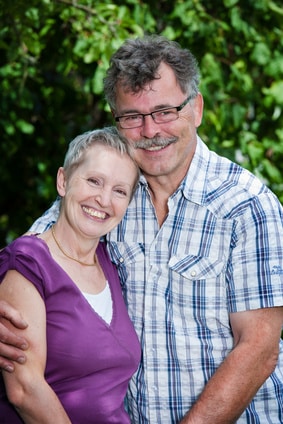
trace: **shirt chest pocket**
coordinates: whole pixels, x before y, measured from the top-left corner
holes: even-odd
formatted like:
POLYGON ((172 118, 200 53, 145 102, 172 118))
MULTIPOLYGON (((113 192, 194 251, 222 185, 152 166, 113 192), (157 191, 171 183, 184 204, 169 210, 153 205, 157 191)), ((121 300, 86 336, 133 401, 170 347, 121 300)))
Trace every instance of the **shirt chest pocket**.
POLYGON ((225 263, 224 258, 214 257, 207 257, 191 255, 187 255, 181 257, 176 255, 171 258, 169 262, 169 266, 171 270, 176 272, 186 279, 191 280, 216 280, 223 271, 225 267, 225 263))
POLYGON ((225 258, 214 256, 205 257, 193 255, 189 255, 181 257, 175 256, 170 258, 169 267, 174 275, 171 281, 171 292, 173 308, 173 312, 175 315, 179 314, 179 310, 182 309, 186 318, 185 328, 189 329, 191 324, 192 320, 197 319, 203 326, 211 329, 215 329, 219 322, 225 322, 228 328, 227 303, 226 268, 226 262, 225 258))
POLYGON ((172 321, 175 325, 174 330, 181 342, 189 334, 194 338, 201 332, 203 339, 217 337, 220 331, 225 338, 230 337, 229 316, 227 305, 227 296, 229 291, 227 287, 226 278, 227 259, 216 256, 205 257, 194 255, 189 255, 181 257, 171 257, 169 264, 172 274, 173 274, 170 287, 172 321))
POLYGON ((125 282, 129 279, 135 281, 135 284, 138 283, 137 278, 141 283, 139 284, 144 284, 144 261, 145 263, 144 245, 141 243, 131 243, 111 241, 108 244, 108 250, 112 261, 117 267, 122 286, 124 286, 125 282))
POLYGON ((108 248, 111 258, 112 262, 116 263, 116 266, 120 266, 130 264, 134 262, 144 262, 144 251, 145 251, 143 243, 136 243, 116 242, 112 241, 108 243, 108 248))

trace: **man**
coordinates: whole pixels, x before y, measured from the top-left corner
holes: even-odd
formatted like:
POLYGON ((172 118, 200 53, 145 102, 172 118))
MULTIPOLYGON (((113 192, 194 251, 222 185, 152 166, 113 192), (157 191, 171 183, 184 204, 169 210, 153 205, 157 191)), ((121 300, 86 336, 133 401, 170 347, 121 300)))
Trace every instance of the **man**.
MULTIPOLYGON (((105 81, 105 94, 119 129, 127 139, 135 158, 143 173, 137 192, 120 226, 108 236, 109 251, 118 268, 128 309, 142 344, 143 354, 140 366, 129 387, 127 403, 132 422, 156 424, 179 423, 186 424, 272 423, 283 422, 283 351, 280 337, 283 319, 283 210, 277 199, 262 183, 246 170, 208 150, 196 133, 202 119, 203 101, 198 89, 199 76, 196 61, 190 52, 158 35, 135 40, 129 40, 113 55, 105 81)), ((23 354, 8 345, 0 344, 0 367, 13 365, 3 357, 23 360, 23 354)), ((56 219, 56 204, 32 228, 36 231, 41 231, 56 219)), ((20 325, 18 313, 1 303, 0 313, 20 325)), ((0 327, 0 339, 14 345, 17 340, 0 327)))

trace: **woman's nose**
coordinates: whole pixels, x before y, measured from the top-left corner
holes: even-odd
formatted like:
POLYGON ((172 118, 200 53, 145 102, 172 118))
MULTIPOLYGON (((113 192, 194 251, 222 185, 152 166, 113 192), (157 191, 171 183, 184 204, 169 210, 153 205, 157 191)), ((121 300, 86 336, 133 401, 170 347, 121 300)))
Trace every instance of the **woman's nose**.
POLYGON ((105 189, 107 188, 103 188, 95 195, 96 199, 100 204, 100 205, 104 206, 108 206, 111 202, 111 198, 112 198, 111 194, 111 190, 105 189))

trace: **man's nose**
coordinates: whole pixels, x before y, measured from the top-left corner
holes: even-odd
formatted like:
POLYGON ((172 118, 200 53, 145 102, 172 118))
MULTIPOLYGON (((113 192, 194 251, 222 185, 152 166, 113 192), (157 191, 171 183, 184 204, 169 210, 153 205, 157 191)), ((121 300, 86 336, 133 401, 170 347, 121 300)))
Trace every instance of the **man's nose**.
POLYGON ((143 117, 143 124, 141 128, 141 136, 148 138, 152 138, 156 136, 160 131, 160 124, 158 124, 156 123, 151 115, 147 115, 143 117))

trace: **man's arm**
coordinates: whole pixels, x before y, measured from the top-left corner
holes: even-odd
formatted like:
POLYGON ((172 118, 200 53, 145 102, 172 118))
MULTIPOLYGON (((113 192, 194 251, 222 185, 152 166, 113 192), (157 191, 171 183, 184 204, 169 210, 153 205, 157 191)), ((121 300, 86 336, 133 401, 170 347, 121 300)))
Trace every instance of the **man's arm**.
POLYGON ((230 424, 235 423, 252 400, 258 390, 273 371, 277 363, 279 350, 279 343, 283 321, 283 307, 277 307, 234 313, 229 316, 234 337, 234 348, 207 384, 197 401, 179 424, 230 424))
MULTIPOLYGON (((12 361, 15 361, 19 363, 23 363, 26 361, 26 357, 23 351, 28 348, 28 344, 25 338, 15 334, 15 333, 7 328, 4 324, 0 322, 0 368, 10 372, 14 371, 14 365, 12 361)), ((24 329, 27 327, 27 323, 23 319, 18 311, 5 301, 0 298, 0 317, 4 318, 10 322, 14 327, 20 329, 24 329)))

